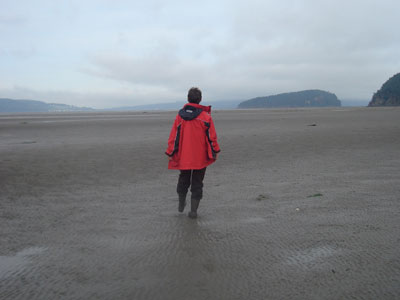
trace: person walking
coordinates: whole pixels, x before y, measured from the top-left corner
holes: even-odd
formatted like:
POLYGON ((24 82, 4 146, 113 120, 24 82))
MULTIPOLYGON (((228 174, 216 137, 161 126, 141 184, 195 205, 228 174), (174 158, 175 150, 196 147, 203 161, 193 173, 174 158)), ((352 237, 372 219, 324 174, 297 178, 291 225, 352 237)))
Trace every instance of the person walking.
POLYGON ((186 205, 186 197, 190 186, 191 196, 191 208, 188 214, 189 218, 197 218, 197 210, 203 195, 203 182, 207 166, 215 162, 220 151, 216 132, 211 114, 211 106, 204 106, 199 104, 202 99, 202 94, 200 89, 196 87, 192 87, 188 92, 187 98, 188 102, 183 108, 179 110, 171 129, 168 141, 168 146, 166 152, 169 158, 168 168, 180 170, 177 187, 177 191, 179 200, 178 211, 183 212, 186 205))

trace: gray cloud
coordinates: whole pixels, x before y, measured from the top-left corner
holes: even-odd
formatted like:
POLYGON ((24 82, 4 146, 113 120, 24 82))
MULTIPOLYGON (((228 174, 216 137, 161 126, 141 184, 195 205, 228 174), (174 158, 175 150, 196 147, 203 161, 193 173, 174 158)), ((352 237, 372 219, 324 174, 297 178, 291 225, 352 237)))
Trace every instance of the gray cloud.
POLYGON ((23 25, 27 23, 27 18, 23 16, 14 14, 5 14, 0 13, 0 28, 4 28, 10 26, 18 26, 23 25))
POLYGON ((0 49, 0 59, 14 57, 16 62, 7 62, 8 67, 4 74, 0 73, 0 80, 16 85, 28 87, 24 90, 7 87, 10 93, 29 96, 36 91, 37 95, 46 99, 55 98, 69 104, 91 105, 100 107, 174 101, 184 98, 188 87, 196 85, 202 88, 206 99, 212 100, 227 99, 247 99, 253 97, 297 90, 316 88, 336 93, 339 98, 369 99, 385 80, 400 70, 400 40, 396 31, 400 26, 400 20, 397 15, 400 8, 400 2, 396 0, 368 0, 338 1, 325 0, 281 1, 242 0, 189 2, 171 1, 167 5, 161 1, 89 1, 73 1, 60 7, 51 1, 45 2, 45 18, 32 6, 7 14, 0 15, 0 25, 15 28, 11 24, 29 20, 30 26, 8 31, 8 37, 17 36, 9 45, 0 49), (29 66, 42 70, 44 65, 48 74, 58 73, 60 81, 50 80, 40 82, 40 87, 22 79, 13 82, 13 78, 29 78, 29 75, 19 76, 13 70, 24 70, 21 58, 30 57, 29 66), (78 87, 71 84, 74 73, 78 87), (108 98, 116 99, 112 105, 108 105, 108 98), (28 14, 29 9, 36 13, 28 14))
MULTIPOLYGON (((188 39, 189 44, 202 49, 205 60, 198 60, 196 56, 182 57, 176 53, 188 51, 186 45, 178 44, 167 51, 146 56, 121 55, 111 53, 92 57, 90 74, 127 82, 133 85, 142 85, 159 87, 172 91, 180 90, 182 86, 194 81, 208 90, 211 98, 245 98, 274 93, 310 88, 321 88, 337 93, 340 97, 361 98, 369 97, 382 81, 400 68, 397 56, 400 46, 396 31, 400 24, 395 7, 400 8, 400 3, 393 1, 383 1, 378 4, 374 1, 355 1, 338 3, 337 1, 304 1, 300 2, 288 1, 278 4, 267 1, 255 1, 247 2, 238 1, 227 10, 229 22, 219 34, 216 27, 213 41, 207 40, 207 34, 199 34, 197 42, 195 38, 188 39)), ((185 36, 185 29, 181 28, 176 36, 185 36)), ((207 27, 204 32, 210 33, 207 27)))

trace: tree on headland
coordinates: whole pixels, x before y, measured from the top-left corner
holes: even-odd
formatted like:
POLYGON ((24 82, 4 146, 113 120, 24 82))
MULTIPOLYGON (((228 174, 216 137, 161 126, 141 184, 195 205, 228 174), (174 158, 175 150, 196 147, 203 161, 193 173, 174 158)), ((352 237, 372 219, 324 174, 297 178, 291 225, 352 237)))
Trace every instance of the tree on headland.
POLYGON ((369 107, 376 106, 400 106, 400 73, 397 73, 386 81, 378 91, 373 95, 372 99, 368 105, 369 107))

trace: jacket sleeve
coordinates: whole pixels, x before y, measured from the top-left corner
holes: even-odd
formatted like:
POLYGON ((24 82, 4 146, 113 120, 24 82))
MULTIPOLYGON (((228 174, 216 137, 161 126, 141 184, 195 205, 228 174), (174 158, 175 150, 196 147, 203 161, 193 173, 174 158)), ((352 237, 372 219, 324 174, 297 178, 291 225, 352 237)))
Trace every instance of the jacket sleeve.
POLYGON ((172 126, 169 137, 168 142, 167 150, 166 150, 165 154, 169 156, 173 156, 174 152, 178 149, 175 149, 176 140, 178 132, 179 116, 177 116, 172 126))
POLYGON ((212 148, 215 153, 219 153, 221 150, 219 145, 217 141, 217 134, 215 128, 214 123, 211 117, 210 119, 209 137, 209 138, 211 145, 212 148))

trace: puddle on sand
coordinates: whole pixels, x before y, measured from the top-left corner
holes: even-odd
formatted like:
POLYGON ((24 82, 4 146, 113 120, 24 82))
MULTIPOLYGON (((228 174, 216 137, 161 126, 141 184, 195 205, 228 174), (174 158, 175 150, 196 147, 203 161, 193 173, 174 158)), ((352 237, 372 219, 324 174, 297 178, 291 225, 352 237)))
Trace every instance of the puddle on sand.
POLYGON ((14 256, 0 256, 0 279, 2 279, 13 273, 22 271, 25 267, 31 260, 32 256, 35 256, 40 254, 47 249, 43 247, 31 247, 23 250, 19 252, 14 256))
POLYGON ((334 255, 339 251, 334 248, 329 246, 320 246, 322 247, 317 247, 308 249, 303 251, 300 251, 294 255, 293 255, 289 257, 288 258, 286 262, 288 265, 297 265, 308 264, 320 259, 323 259, 334 255))

